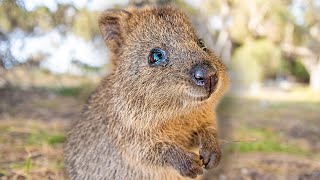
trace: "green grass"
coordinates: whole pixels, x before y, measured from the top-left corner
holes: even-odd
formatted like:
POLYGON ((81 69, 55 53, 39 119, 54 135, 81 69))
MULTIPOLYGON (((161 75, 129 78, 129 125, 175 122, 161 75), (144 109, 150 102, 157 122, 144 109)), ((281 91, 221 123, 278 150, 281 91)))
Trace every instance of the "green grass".
POLYGON ((87 89, 83 86, 78 86, 76 87, 63 87, 55 89, 55 91, 58 95, 65 96, 79 96, 82 92, 86 90, 87 89))
POLYGON ((30 145, 37 145, 48 144, 54 146, 54 145, 63 143, 65 140, 65 135, 61 134, 50 134, 46 132, 42 131, 38 132, 36 132, 30 133, 28 137, 27 142, 30 145))
POLYGON ((47 140, 48 144, 52 145, 59 144, 64 142, 66 138, 64 137, 66 136, 61 134, 58 134, 54 135, 48 136, 47 140))
POLYGON ((13 122, 9 121, 6 123, 0 124, 0 143, 4 145, 4 148, 0 152, 0 162, 5 162, 0 164, 0 176, 9 176, 13 173, 21 172, 26 179, 34 179, 34 174, 41 174, 44 178, 46 171, 47 168, 54 172, 57 179, 63 179, 61 174, 56 174, 62 172, 64 168, 62 145, 65 140, 64 129, 55 123, 52 124, 39 121, 34 121, 22 123, 18 121, 13 122), (35 153, 40 156, 31 156, 31 152, 35 153), (12 158, 12 154, 16 154, 16 158, 12 158), (46 166, 42 163, 46 162, 46 166), (43 167, 47 167, 44 170, 43 167))
POLYGON ((26 180, 30 179, 29 178, 29 174, 31 166, 31 157, 29 156, 26 161, 26 180))
POLYGON ((263 141, 255 142, 243 142, 232 145, 232 147, 233 151, 246 152, 279 152, 295 154, 299 154, 304 155, 308 154, 308 152, 303 150, 304 149, 296 148, 296 147, 283 144, 280 143, 272 140, 261 140, 263 141))
POLYGON ((243 142, 233 143, 229 145, 231 146, 227 146, 227 151, 232 152, 245 152, 243 153, 252 152, 277 152, 293 154, 306 155, 311 154, 308 151, 296 146, 289 144, 286 143, 279 135, 272 131, 267 129, 260 129, 254 128, 242 127, 236 132, 238 135, 238 137, 243 137, 243 134, 247 135, 245 136, 250 136, 250 139, 256 139, 255 141, 247 142, 243 142))
POLYGON ((9 165, 10 169, 24 169, 25 170, 27 166, 26 163, 26 161, 22 162, 18 162, 16 163, 14 162, 15 163, 10 163, 9 165))
POLYGON ((84 99, 86 99, 93 90, 94 90, 95 86, 96 85, 90 84, 82 84, 78 86, 76 86, 60 87, 51 89, 54 93, 60 96, 73 97, 84 99))

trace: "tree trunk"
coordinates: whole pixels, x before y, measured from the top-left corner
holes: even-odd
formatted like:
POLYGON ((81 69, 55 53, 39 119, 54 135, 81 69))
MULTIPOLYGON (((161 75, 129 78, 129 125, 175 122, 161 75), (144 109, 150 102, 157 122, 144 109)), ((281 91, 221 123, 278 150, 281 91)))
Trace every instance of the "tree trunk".
POLYGON ((318 63, 318 64, 310 69, 310 87, 313 91, 320 92, 320 63, 318 63))

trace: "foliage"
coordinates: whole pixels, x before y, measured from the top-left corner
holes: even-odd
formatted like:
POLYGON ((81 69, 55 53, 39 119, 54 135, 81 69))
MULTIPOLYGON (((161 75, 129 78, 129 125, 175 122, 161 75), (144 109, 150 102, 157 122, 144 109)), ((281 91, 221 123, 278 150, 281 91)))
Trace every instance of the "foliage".
POLYGON ((78 10, 77 14, 72 26, 72 31, 77 35, 87 40, 91 40, 92 39, 99 34, 101 34, 99 32, 97 20, 99 16, 99 13, 97 12, 90 12, 85 9, 82 9, 78 10))
POLYGON ((309 82, 310 77, 308 72, 305 67, 301 62, 302 61, 298 59, 298 60, 291 61, 289 60, 284 60, 282 63, 283 69, 285 69, 285 72, 291 74, 296 78, 298 82, 305 82, 305 83, 309 82))
POLYGON ((232 58, 232 68, 234 71, 236 77, 238 77, 238 81, 245 85, 248 85, 252 83, 257 83, 262 82, 262 80, 267 78, 274 77, 280 72, 281 68, 281 59, 280 52, 279 48, 275 46, 272 42, 267 40, 263 39, 262 40, 258 40, 247 43, 235 50, 235 52, 232 58))
POLYGON ((305 67, 304 66, 301 62, 301 61, 298 60, 293 63, 292 69, 292 73, 296 78, 297 76, 298 80, 306 82, 310 81, 309 80, 309 74, 305 67))

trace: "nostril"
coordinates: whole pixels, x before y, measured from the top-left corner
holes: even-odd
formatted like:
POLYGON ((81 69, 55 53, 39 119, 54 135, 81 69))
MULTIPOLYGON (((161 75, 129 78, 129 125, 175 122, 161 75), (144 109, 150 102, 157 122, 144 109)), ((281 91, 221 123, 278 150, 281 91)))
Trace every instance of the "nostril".
POLYGON ((196 84, 200 86, 204 86, 205 84, 205 80, 206 80, 205 76, 205 72, 202 70, 199 69, 195 71, 194 74, 194 78, 196 82, 196 84))
POLYGON ((190 73, 192 81, 198 86, 200 86, 204 88, 210 95, 214 90, 218 81, 217 72, 216 68, 211 66, 207 64, 198 64, 191 68, 190 73))

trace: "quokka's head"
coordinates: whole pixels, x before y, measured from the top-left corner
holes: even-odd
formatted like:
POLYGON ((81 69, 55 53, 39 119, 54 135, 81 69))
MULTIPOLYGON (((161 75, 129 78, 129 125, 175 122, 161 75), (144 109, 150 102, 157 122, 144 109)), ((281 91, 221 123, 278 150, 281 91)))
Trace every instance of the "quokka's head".
POLYGON ((99 26, 106 43, 113 55, 112 62, 114 66, 111 75, 112 86, 117 96, 123 97, 125 102, 132 103, 135 107, 139 107, 148 110, 164 111, 189 109, 213 102, 216 102, 225 90, 228 84, 228 78, 224 66, 216 55, 206 47, 204 43, 197 35, 186 15, 173 7, 167 7, 155 8, 147 7, 143 9, 109 10, 105 11, 100 18, 99 22, 99 26))

